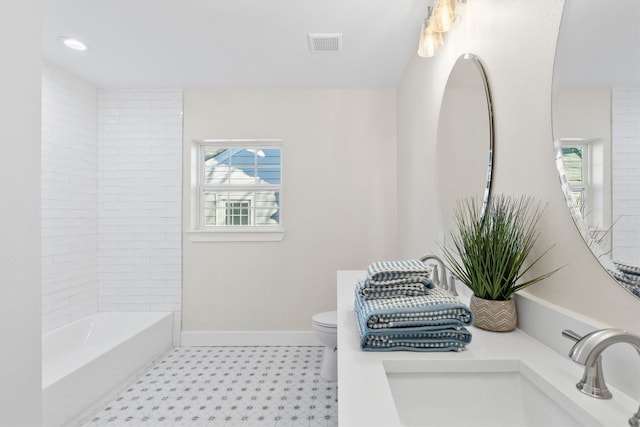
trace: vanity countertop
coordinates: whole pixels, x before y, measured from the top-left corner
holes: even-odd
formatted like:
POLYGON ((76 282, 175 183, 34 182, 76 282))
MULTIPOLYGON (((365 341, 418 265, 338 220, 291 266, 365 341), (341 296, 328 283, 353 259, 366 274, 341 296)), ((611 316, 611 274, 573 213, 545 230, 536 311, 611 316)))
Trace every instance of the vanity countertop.
MULTIPOLYGON (((610 400, 598 400, 580 393, 574 386, 583 374, 583 367, 551 349, 519 329, 506 333, 489 332, 472 327, 468 328, 473 336, 472 342, 462 352, 418 352, 402 351, 380 352, 365 352, 360 349, 353 305, 355 284, 366 276, 364 271, 338 271, 337 279, 338 354, 338 384, 339 426, 346 427, 402 426, 396 410, 383 363, 440 361, 451 360, 479 361, 484 360, 520 360, 560 391, 567 402, 557 402, 564 406, 575 405, 585 411, 594 421, 585 425, 625 426, 629 417, 637 410, 638 403, 613 387, 609 387, 615 396, 610 400)), ((462 408, 465 402, 459 402, 462 408)))

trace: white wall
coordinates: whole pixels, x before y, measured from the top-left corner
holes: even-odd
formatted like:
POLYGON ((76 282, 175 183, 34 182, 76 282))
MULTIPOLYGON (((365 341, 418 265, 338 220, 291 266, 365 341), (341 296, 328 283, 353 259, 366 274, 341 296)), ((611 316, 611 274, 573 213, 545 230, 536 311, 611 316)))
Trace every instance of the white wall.
POLYGON ((612 89, 613 163, 613 212, 614 218, 620 218, 613 230, 613 259, 638 265, 640 264, 640 87, 621 87, 612 89))
POLYGON ((42 264, 43 333, 82 317, 98 311, 98 247, 97 232, 98 200, 98 155, 96 118, 97 112, 97 93, 93 86, 47 63, 43 69, 42 118, 42 264))
POLYGON ((440 225, 434 212, 438 208, 429 205, 436 190, 433 164, 439 106, 448 73, 458 56, 467 51, 477 54, 485 66, 494 104, 496 145, 494 172, 494 189, 496 193, 529 194, 549 203, 541 225, 540 248, 556 245, 532 273, 540 273, 566 264, 565 268, 550 278, 529 288, 532 294, 605 323, 640 331, 640 300, 632 298, 610 278, 595 260, 578 233, 567 209, 555 168, 551 126, 551 100, 553 61, 563 2, 556 0, 476 0, 465 4, 461 25, 445 37, 445 46, 436 57, 429 59, 414 57, 408 67, 398 90, 398 148, 399 188, 412 190, 399 193, 399 237, 400 253, 406 256, 436 245, 440 225))
MULTIPOLYGON (((208 138, 235 139, 281 139, 283 143, 283 165, 282 216, 286 234, 282 242, 190 242, 185 234, 183 246, 183 330, 190 331, 306 331, 311 330, 311 316, 316 312, 336 309, 336 269, 363 269, 372 261, 388 258, 396 253, 396 213, 395 90, 186 90, 184 96, 184 195, 190 194, 190 152, 192 140, 208 138)), ((190 218, 189 197, 184 197, 183 218, 190 218)), ((185 220, 184 231, 188 231, 189 223, 185 220)))
POLYGON ((3 56, 0 72, 0 283, 3 292, 0 301, 0 323, 3 331, 0 358, 0 424, 10 426, 37 426, 41 424, 41 317, 40 200, 41 80, 41 13, 39 1, 26 1, 0 3, 0 48, 3 56))
POLYGON ((99 279, 99 311, 180 311, 181 285, 181 182, 182 90, 99 89, 98 95, 99 193, 98 211, 99 279))

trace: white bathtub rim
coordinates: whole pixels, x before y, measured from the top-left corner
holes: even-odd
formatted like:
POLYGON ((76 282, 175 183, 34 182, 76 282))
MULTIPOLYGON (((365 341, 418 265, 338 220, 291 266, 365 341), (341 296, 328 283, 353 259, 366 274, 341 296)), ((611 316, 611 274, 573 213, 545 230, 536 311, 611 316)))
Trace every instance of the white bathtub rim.
POLYGON ((138 327, 128 330, 119 337, 118 343, 124 342, 132 338, 151 327, 156 323, 167 317, 173 316, 173 312, 99 312, 92 315, 81 318, 48 332, 43 335, 42 386, 43 390, 80 368, 87 365, 109 351, 113 346, 113 342, 107 342, 89 351, 84 351, 78 348, 74 353, 67 353, 47 360, 45 354, 45 343, 48 338, 57 333, 86 321, 90 318, 98 318, 102 319, 110 317, 114 315, 118 317, 145 318, 144 324, 138 327))
POLYGON ((108 392, 99 399, 93 402, 91 406, 86 408, 65 423, 65 427, 80 427, 86 424, 109 403, 121 394, 123 389, 128 385, 138 380, 144 376, 148 370, 171 352, 174 346, 169 345, 160 352, 154 358, 143 365, 135 372, 131 375, 127 376, 108 392))

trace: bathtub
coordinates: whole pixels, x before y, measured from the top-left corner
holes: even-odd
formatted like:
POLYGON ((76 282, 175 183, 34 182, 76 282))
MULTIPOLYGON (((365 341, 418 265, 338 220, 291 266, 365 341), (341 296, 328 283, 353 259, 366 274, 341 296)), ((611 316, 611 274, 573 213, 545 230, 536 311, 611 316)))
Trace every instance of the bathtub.
POLYGON ((171 346, 173 321, 171 313, 105 312, 83 318, 43 335, 42 348, 42 385, 43 425, 48 426, 61 426, 75 420, 102 399, 108 396, 116 388, 132 378, 138 371, 171 346))

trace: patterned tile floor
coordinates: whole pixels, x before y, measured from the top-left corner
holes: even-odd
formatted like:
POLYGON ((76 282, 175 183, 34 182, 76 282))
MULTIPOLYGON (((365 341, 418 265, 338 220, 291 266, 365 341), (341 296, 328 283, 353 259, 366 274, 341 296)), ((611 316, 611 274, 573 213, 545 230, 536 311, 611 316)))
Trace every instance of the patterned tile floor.
POLYGON ((200 426, 277 427, 334 427, 338 425, 336 385, 325 381, 319 376, 323 347, 176 347, 151 367, 140 377, 103 408, 79 425, 86 427, 106 426, 111 427, 129 426, 160 427, 200 426))

